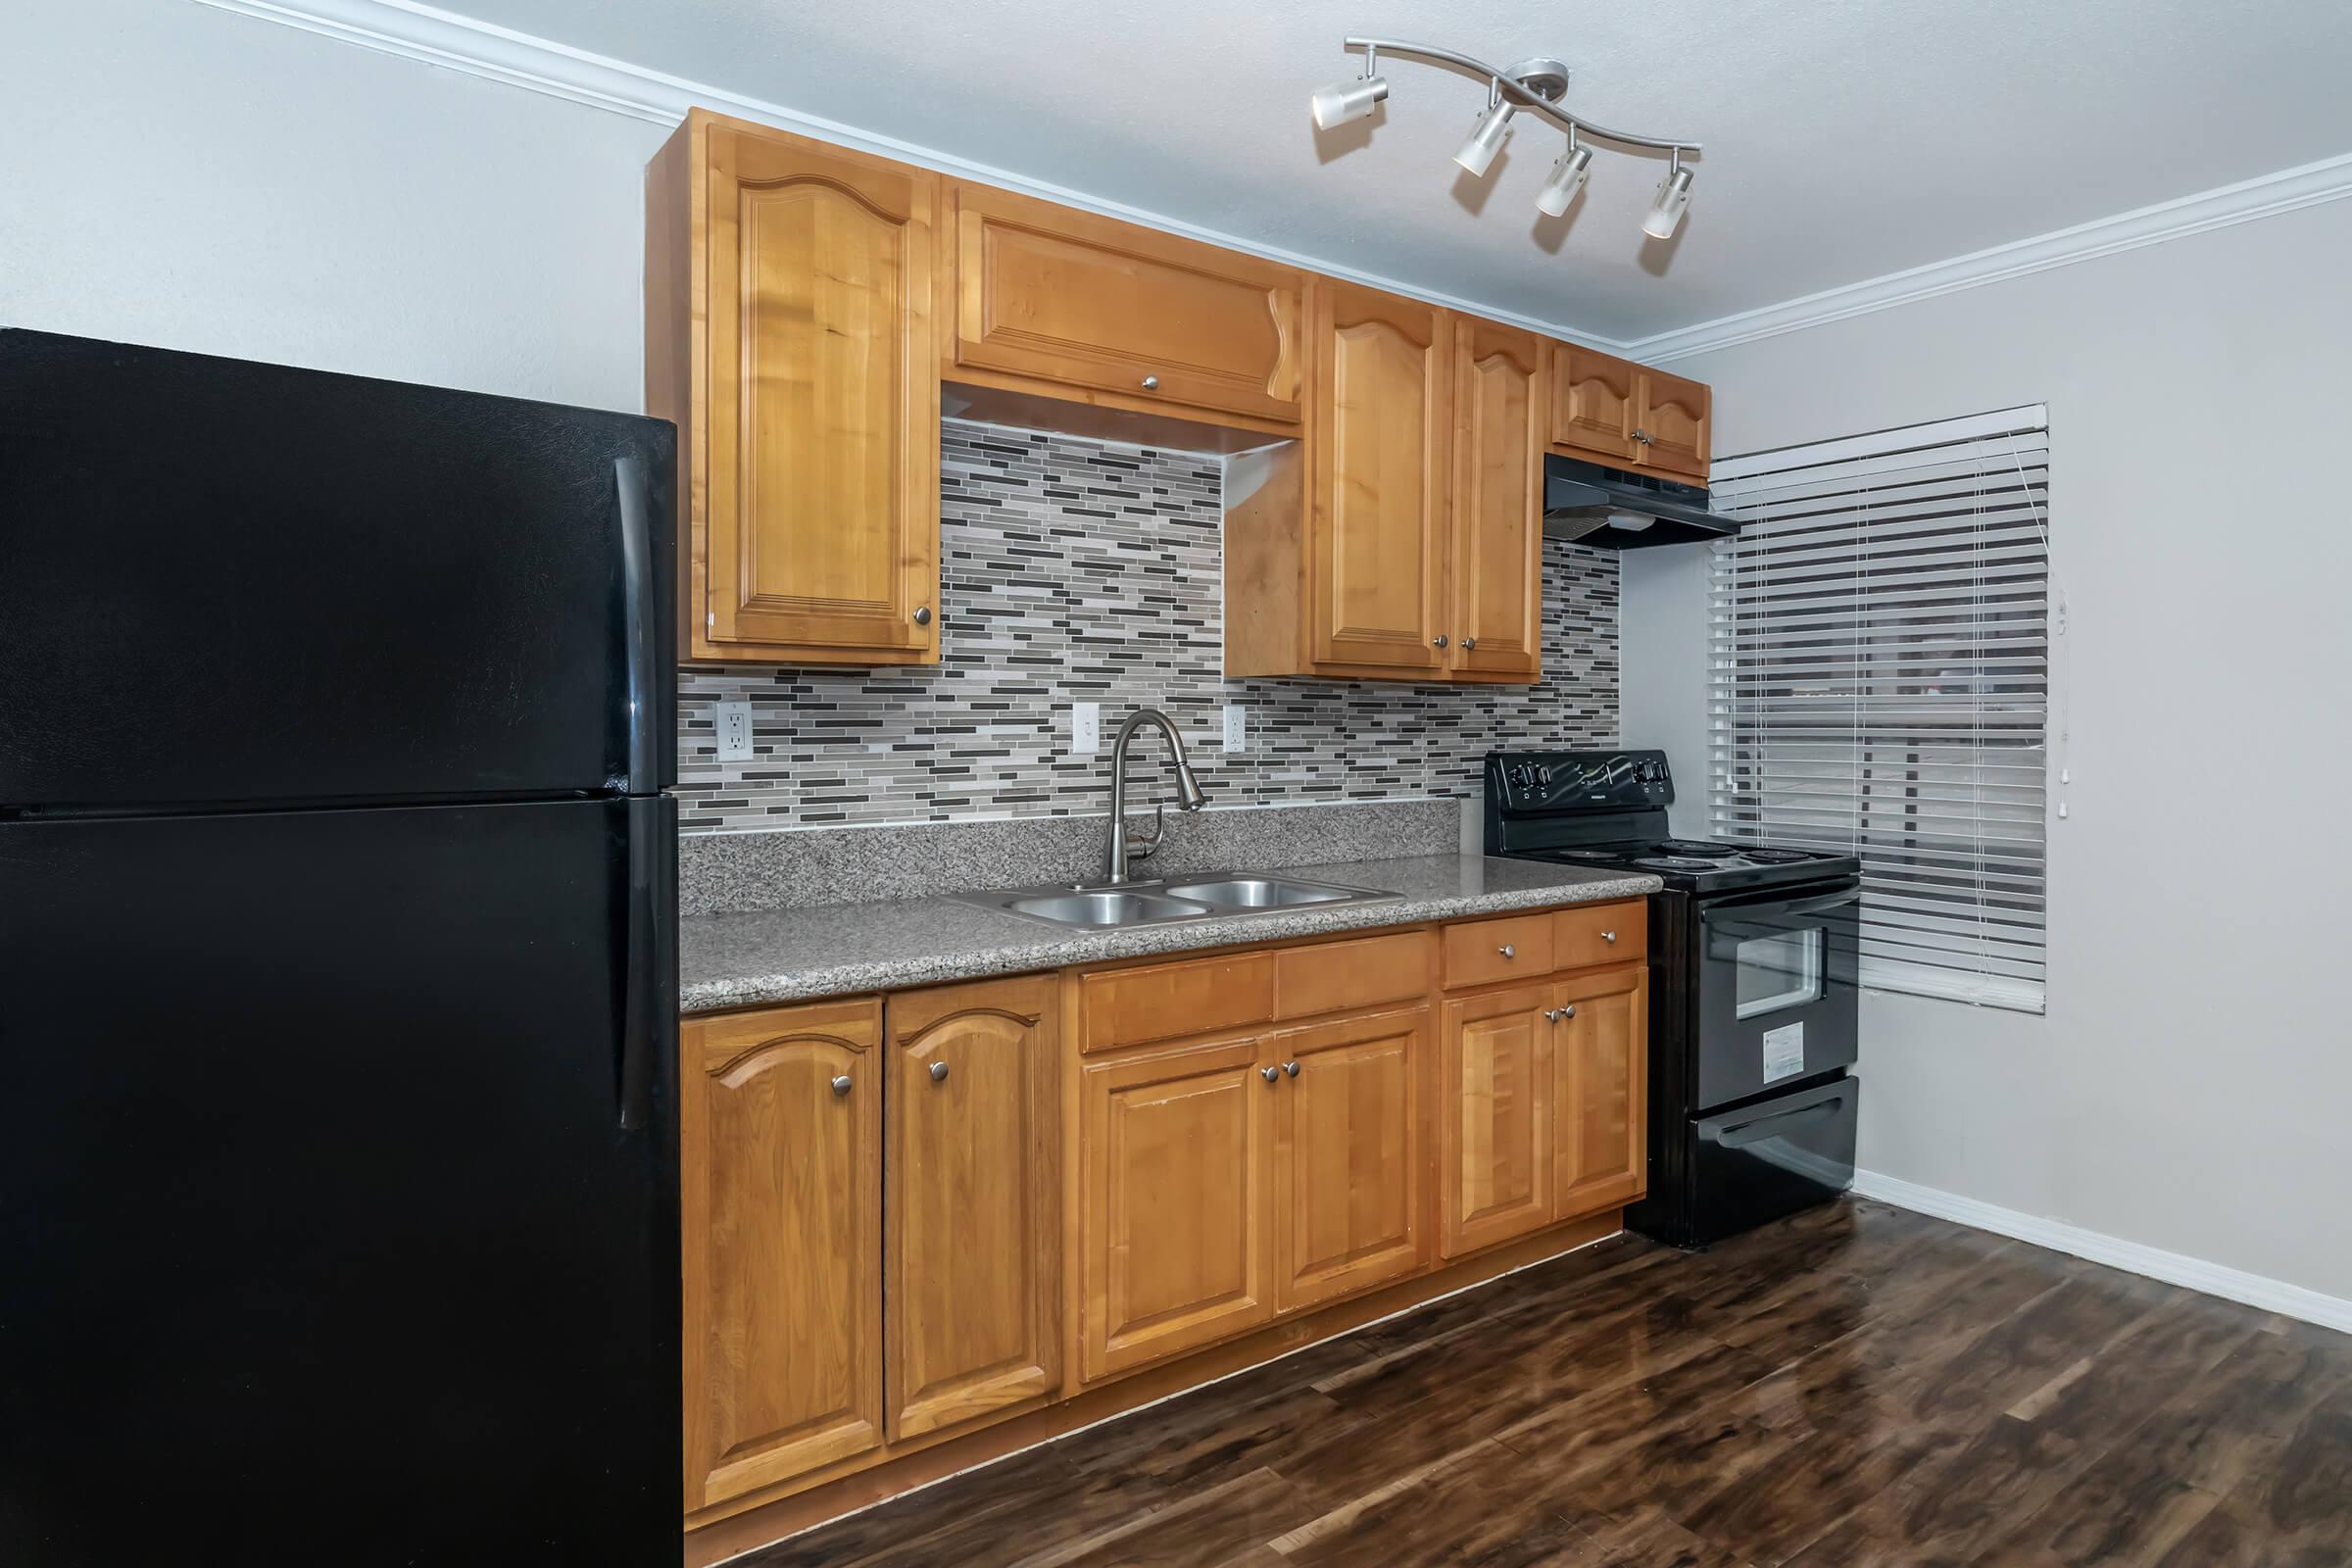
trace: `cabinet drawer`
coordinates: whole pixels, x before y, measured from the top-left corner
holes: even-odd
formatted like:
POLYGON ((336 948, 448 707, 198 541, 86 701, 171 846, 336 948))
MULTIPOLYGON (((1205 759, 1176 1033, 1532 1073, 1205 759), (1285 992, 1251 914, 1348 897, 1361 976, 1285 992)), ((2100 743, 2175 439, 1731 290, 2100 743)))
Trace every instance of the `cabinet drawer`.
POLYGON ((1263 952, 1087 974, 1081 981, 1081 1052, 1089 1054, 1147 1042, 1208 1033, 1275 1018, 1277 955, 1263 952))
POLYGON ((1445 933, 1445 983, 1449 989, 1547 974, 1553 967, 1554 925, 1551 914, 1540 913, 1449 926, 1445 933))
POLYGON ((1639 901, 1558 910, 1552 915, 1552 957, 1554 966, 1563 969, 1642 958, 1646 952, 1646 906, 1639 901))
POLYGON ((1408 931, 1374 938, 1287 949, 1277 954, 1277 1015, 1287 1021, 1333 1011, 1423 999, 1429 991, 1433 937, 1426 931, 1408 931))

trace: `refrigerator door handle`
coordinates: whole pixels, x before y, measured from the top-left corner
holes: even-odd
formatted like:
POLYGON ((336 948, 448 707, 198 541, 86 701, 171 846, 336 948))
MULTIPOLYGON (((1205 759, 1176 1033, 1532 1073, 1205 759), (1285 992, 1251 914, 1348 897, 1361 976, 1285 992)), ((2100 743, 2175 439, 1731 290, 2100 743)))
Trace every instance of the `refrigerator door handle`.
POLYGON ((659 726, 665 714, 656 691, 661 669, 654 558, 654 506, 646 465, 633 455, 614 460, 618 499, 625 624, 626 695, 629 707, 627 734, 625 794, 651 795, 665 787, 661 774, 659 726))
POLYGON ((618 1064, 618 1126, 624 1132, 639 1131, 652 1124, 654 1090, 662 1062, 675 1054, 677 1040, 675 912, 674 800, 665 796, 628 799, 626 805, 629 874, 620 1058, 618 1064))

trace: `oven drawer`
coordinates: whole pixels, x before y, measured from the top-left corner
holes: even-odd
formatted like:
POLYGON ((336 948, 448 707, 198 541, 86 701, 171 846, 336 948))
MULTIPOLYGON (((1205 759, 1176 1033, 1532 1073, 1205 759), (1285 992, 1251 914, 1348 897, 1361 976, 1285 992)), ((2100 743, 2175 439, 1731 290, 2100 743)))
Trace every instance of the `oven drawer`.
POLYGON ((1544 976, 1553 971, 1553 916, 1549 912, 1449 925, 1444 935, 1444 984, 1449 989, 1544 976))
POLYGON ((1694 1120, 1690 1126, 1691 1244, 1704 1244, 1832 1199, 1850 1188, 1853 1176, 1861 1081, 1845 1075, 1790 1094, 1694 1120))
POLYGON ((1645 903, 1636 901, 1558 910, 1552 917, 1552 958, 1555 966, 1562 969, 1642 958, 1647 952, 1647 911, 1645 903))

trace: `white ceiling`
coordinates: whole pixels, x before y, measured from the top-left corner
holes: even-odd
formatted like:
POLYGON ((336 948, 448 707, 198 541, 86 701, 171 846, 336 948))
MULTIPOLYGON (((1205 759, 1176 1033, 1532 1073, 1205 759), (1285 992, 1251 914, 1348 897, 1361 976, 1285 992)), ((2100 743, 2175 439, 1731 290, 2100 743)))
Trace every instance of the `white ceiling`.
POLYGON ((914 0, 863 5, 753 0, 455 0, 482 21, 1420 288, 1627 342, 2352 151, 2352 3, 2325 0, 1688 0, 1676 5, 1483 0, 1421 7, 1391 0, 914 0), (1504 65, 1531 54, 1556 54, 1575 70, 1568 105, 1629 131, 1704 140, 1690 215, 1673 242, 1646 242, 1637 227, 1663 161, 1600 150, 1589 193, 1565 220, 1539 220, 1531 202, 1560 138, 1524 115, 1502 159, 1485 182, 1461 176, 1448 158, 1483 99, 1473 80, 1402 58, 1383 61, 1393 95, 1374 122, 1318 134, 1305 109, 1311 87, 1356 71, 1339 41, 1349 32, 1426 39, 1504 65))

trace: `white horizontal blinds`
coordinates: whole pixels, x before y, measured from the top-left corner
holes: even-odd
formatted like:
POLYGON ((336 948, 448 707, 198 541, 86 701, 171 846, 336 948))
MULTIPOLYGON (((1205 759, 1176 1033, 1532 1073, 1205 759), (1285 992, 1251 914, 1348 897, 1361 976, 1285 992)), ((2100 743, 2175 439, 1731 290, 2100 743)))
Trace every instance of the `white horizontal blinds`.
POLYGON ((2034 407, 1716 462, 1711 476, 1714 505, 1741 520, 1740 535, 1714 545, 1711 604, 1711 816, 1718 837, 1859 854, 1864 865, 1863 981, 1870 985, 2037 1011, 2044 1005, 2045 788, 2049 673, 2046 415, 2034 407))

